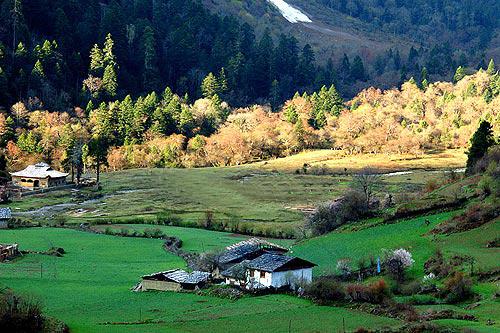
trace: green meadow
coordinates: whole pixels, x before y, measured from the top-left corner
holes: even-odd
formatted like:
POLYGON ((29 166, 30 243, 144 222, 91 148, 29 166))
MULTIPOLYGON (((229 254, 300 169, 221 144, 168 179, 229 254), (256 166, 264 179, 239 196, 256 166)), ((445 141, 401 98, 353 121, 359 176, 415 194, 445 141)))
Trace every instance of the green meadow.
MULTIPOLYGON (((329 332, 341 329, 343 319, 348 330, 353 330, 360 326, 375 328, 398 325, 397 320, 374 316, 353 310, 331 307, 319 307, 306 300, 284 295, 276 295, 257 297, 247 297, 234 301, 186 293, 159 292, 135 293, 129 290, 143 274, 179 267, 185 267, 185 263, 177 257, 167 253, 161 247, 162 241, 158 240, 100 235, 64 229, 42 228, 33 228, 24 230, 0 231, 0 242, 19 242, 24 250, 45 250, 52 245, 62 247, 68 252, 61 258, 30 254, 9 263, 1 265, 0 280, 1 287, 10 287, 20 293, 33 296, 41 300, 48 315, 56 317, 67 323, 73 332, 197 332, 201 330, 209 332, 259 332, 271 329, 281 332, 286 331, 291 324, 293 331, 308 331, 329 332), (43 275, 33 269, 43 266, 43 275)), ((213 233, 213 242, 221 238, 218 233, 213 233)))
MULTIPOLYGON (((293 237, 295 228, 303 221, 303 210, 312 209, 317 203, 329 201, 342 195, 350 185, 353 176, 341 174, 297 174, 293 172, 270 170, 256 163, 256 165, 230 168, 177 169, 144 169, 105 173, 102 177, 103 190, 98 193, 86 188, 79 192, 80 198, 72 191, 57 191, 38 196, 31 196, 15 201, 10 205, 16 213, 36 221, 53 221, 53 217, 59 216, 68 223, 96 222, 103 223, 124 224, 150 222, 155 220, 157 214, 167 212, 179 218, 182 226, 194 226, 205 217, 207 211, 212 212, 215 220, 224 222, 228 225, 227 231, 250 233, 275 237, 293 237)), ((415 193, 421 190, 429 180, 440 180, 447 176, 440 170, 428 171, 416 170, 409 174, 396 174, 382 177, 379 187, 379 193, 415 193)), ((283 159, 282 164, 289 160, 283 159)))

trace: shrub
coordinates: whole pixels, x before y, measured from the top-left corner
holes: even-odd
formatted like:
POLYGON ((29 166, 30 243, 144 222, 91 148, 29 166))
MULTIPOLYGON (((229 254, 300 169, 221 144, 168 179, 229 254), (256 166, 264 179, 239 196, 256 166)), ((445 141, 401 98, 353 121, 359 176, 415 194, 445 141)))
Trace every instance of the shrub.
POLYGON ((438 301, 433 296, 429 295, 414 295, 412 296, 406 300, 406 303, 412 305, 433 305, 438 303, 438 301))
POLYGON ((349 222, 356 221, 367 215, 368 209, 364 195, 356 191, 349 191, 340 199, 336 201, 319 205, 311 215, 306 219, 306 227, 311 230, 313 235, 320 235, 331 231, 349 222))
POLYGON ((338 260, 337 265, 337 270, 339 270, 345 280, 350 275, 352 271, 351 266, 351 261, 349 258, 346 258, 338 260))
POLYGON ((161 212, 156 214, 156 224, 165 225, 172 225, 177 226, 181 223, 181 219, 177 216, 173 214, 170 212, 161 212))
POLYGON ((452 269, 451 265, 447 263, 441 251, 437 250, 424 264, 424 270, 426 274, 433 274, 439 278, 443 278, 447 276, 451 273, 452 269))
POLYGON ((345 293, 342 287, 339 282, 333 279, 329 278, 321 278, 317 280, 312 282, 306 289, 306 294, 315 302, 319 304, 329 304, 335 302, 341 302, 345 300, 345 293))
POLYGON ((214 219, 215 220, 213 211, 209 210, 207 210, 204 215, 204 219, 202 221, 202 226, 206 229, 212 229, 214 223, 214 219))
POLYGON ((108 235, 114 235, 114 232, 112 228, 110 227, 106 227, 104 231, 105 234, 108 235))
POLYGON ((437 180, 433 179, 429 179, 428 181, 427 179, 424 190, 427 194, 428 193, 432 192, 439 188, 439 184, 438 184, 437 180))
POLYGON ((456 272, 446 279, 442 295, 448 303, 456 303, 468 299, 472 294, 472 283, 471 279, 466 277, 462 272, 456 272))
POLYGON ((382 279, 372 283, 367 286, 359 284, 351 284, 347 285, 346 289, 346 293, 350 300, 356 302, 366 302, 376 304, 382 303, 384 299, 388 296, 388 288, 386 282, 382 279))
POLYGON ((163 238, 165 235, 161 229, 157 228, 152 229, 150 228, 146 228, 143 232, 143 237, 148 238, 163 238))
POLYGON ((33 300, 20 297, 9 292, 0 295, 0 331, 5 332, 40 332, 42 331, 44 319, 42 315, 41 305, 33 300))
POLYGON ((129 236, 129 229, 128 229, 124 227, 122 227, 121 229, 120 227, 119 235, 124 237, 129 236))
POLYGON ((474 229, 479 227, 500 216, 500 204, 493 202, 495 203, 480 203, 469 206, 465 212, 452 218, 451 220, 446 221, 435 227, 432 231, 433 233, 450 234, 474 229))

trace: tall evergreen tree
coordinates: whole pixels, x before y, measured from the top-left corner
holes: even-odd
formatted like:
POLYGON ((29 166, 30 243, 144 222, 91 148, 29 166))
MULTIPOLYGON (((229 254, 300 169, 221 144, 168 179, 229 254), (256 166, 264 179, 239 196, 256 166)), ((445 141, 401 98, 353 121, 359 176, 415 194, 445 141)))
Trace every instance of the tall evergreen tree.
POLYGON ((219 93, 219 89, 220 89, 218 80, 212 72, 210 72, 204 79, 201 86, 201 89, 204 97, 208 98, 212 98, 215 95, 219 93))
POLYGON ((463 79, 466 75, 465 69, 461 66, 460 65, 457 69, 453 78, 453 81, 456 83, 463 79))
POLYGON ((488 74, 493 75, 497 72, 496 71, 495 64, 493 59, 490 59, 490 61, 488 65, 487 72, 488 74))
POLYGON ((118 87, 117 78, 117 74, 116 74, 114 66, 110 64, 108 64, 105 69, 104 72, 102 82, 103 89, 105 90, 108 96, 112 98, 116 96, 118 87))
POLYGON ((363 62, 360 56, 359 55, 354 58, 351 68, 351 75, 354 80, 362 80, 362 81, 366 80, 366 74, 363 62))
POLYGON ((495 141, 493 133, 491 124, 487 121, 482 120, 478 128, 471 138, 470 147, 467 153, 468 157, 466 167, 466 173, 471 175, 477 162, 485 155, 489 148, 495 144, 495 141))

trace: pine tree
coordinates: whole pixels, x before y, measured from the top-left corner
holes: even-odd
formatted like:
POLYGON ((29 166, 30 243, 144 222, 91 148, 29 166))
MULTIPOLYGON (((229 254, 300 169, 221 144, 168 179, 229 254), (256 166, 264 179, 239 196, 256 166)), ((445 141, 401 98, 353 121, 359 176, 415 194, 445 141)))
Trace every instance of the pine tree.
POLYGON ((32 71, 32 76, 33 76, 39 79, 45 77, 45 74, 43 66, 40 60, 38 59, 36 62, 34 67, 32 71))
POLYGON ((215 95, 219 93, 219 84, 217 79, 214 74, 210 72, 205 78, 202 83, 201 89, 204 97, 208 98, 212 98, 215 95))
POLYGON ((489 148, 495 144, 495 142, 491 124, 488 122, 483 120, 480 124, 479 127, 473 135, 471 139, 470 147, 467 153, 468 157, 466 167, 466 173, 471 175, 476 164, 486 153, 489 148))
POLYGON ((222 67, 219 73, 218 80, 218 85, 220 92, 221 93, 225 93, 229 90, 228 85, 228 83, 225 70, 224 67, 222 67))
POLYGON ((366 79, 366 75, 364 65, 362 60, 360 56, 359 55, 354 58, 351 68, 351 75, 354 80, 360 80, 364 81, 366 79))
POLYGON ((299 116, 295 106, 291 104, 287 106, 284 112, 284 116, 286 120, 290 123, 295 124, 297 121, 299 116))
POLYGON ((110 64, 108 64, 105 69, 102 81, 102 85, 104 89, 109 97, 115 97, 117 93, 118 84, 117 83, 117 76, 114 68, 115 67, 110 64))
POLYGON ((28 52, 25 46, 22 42, 19 42, 16 49, 15 54, 16 57, 21 58, 26 56, 28 52))
POLYGON ((423 67, 421 71, 421 81, 427 80, 428 78, 428 72, 426 67, 423 67))
POLYGON ((466 75, 465 69, 461 66, 460 65, 457 69, 453 78, 453 81, 456 83, 463 79, 466 75))
POLYGON ((143 85, 145 90, 155 90, 159 84, 159 71, 157 66, 157 62, 156 43, 153 29, 149 26, 147 26, 144 31, 143 39, 144 55, 144 62, 143 85))
POLYGON ((495 64, 493 59, 490 59, 490 61, 487 69, 487 73, 490 75, 494 75, 496 73, 495 64))
POLYGON ((101 75, 102 73, 101 72, 104 67, 104 60, 102 51, 97 44, 95 44, 92 49, 90 55, 91 62, 90 63, 90 72, 96 75, 101 75))
POLYGON ((330 98, 332 102, 332 106, 330 110, 326 111, 335 116, 339 116, 344 106, 343 100, 336 88, 335 85, 332 84, 329 89, 328 93, 330 98))
POLYGON ((281 97, 279 83, 276 79, 272 81, 270 92, 270 100, 272 109, 275 110, 277 109, 280 103, 280 95, 281 97))
POLYGON ((10 141, 15 139, 15 123, 11 116, 7 116, 5 123, 5 128, 3 133, 1 136, 0 144, 3 148, 10 141))
POLYGON ((421 84, 422 84, 422 88, 424 91, 427 90, 427 89, 429 85, 429 83, 427 79, 424 79, 421 84))
POLYGON ((87 114, 90 114, 91 111, 94 110, 94 104, 92 100, 89 100, 88 104, 87 102, 86 110, 87 114))
POLYGON ((115 66, 116 64, 116 58, 113 52, 114 42, 110 33, 106 37, 104 44, 103 51, 103 61, 105 65, 110 66, 108 65, 115 66))
POLYGON ((183 104, 182 109, 182 110, 179 116, 179 119, 177 127, 180 132, 185 135, 189 137, 192 136, 192 131, 194 127, 194 118, 189 106, 183 104))

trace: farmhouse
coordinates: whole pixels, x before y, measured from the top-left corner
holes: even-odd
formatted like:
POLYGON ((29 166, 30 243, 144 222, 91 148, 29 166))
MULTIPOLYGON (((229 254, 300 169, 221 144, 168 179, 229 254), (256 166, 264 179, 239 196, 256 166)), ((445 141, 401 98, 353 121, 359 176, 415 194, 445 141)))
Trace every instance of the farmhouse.
POLYGON ((312 282, 312 268, 316 265, 308 261, 284 254, 289 251, 285 248, 267 241, 256 238, 252 238, 227 247, 225 251, 218 258, 218 266, 220 270, 215 272, 214 275, 222 277, 226 284, 237 286, 248 289, 281 288, 287 286, 294 288, 301 282, 312 282))
POLYGON ((4 229, 8 228, 8 224, 12 217, 11 213, 11 209, 7 207, 8 208, 0 208, 0 229, 4 229))
POLYGON ((221 270, 225 270, 245 260, 249 260, 254 259, 267 252, 281 253, 282 254, 289 251, 285 248, 264 240, 256 238, 252 238, 247 240, 228 246, 218 259, 218 266, 221 270))
POLYGON ((18 244, 0 244, 0 262, 7 260, 16 256, 20 253, 18 248, 18 244))
POLYGON ((11 173, 13 183, 24 188, 31 189, 46 188, 58 186, 65 184, 68 173, 63 173, 55 170, 51 168, 47 163, 42 162, 34 165, 30 165, 23 170, 17 172, 11 173))
POLYGON ((134 289, 140 291, 156 290, 163 291, 195 290, 201 288, 209 281, 211 274, 206 272, 195 271, 191 273, 187 273, 185 270, 178 269, 155 273, 143 276, 140 285, 134 289))
POLYGON ((303 283, 310 283, 312 280, 312 268, 317 265, 308 261, 295 257, 269 252, 262 255, 252 260, 244 261, 227 269, 221 273, 225 280, 226 284, 240 286, 249 289, 258 289, 273 288, 290 287, 294 288, 303 283))

